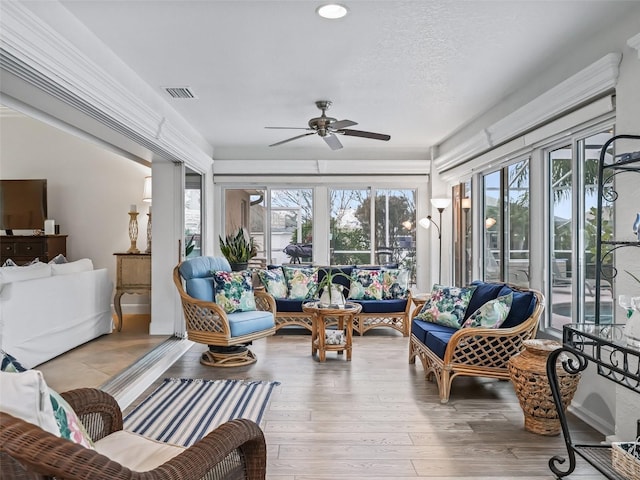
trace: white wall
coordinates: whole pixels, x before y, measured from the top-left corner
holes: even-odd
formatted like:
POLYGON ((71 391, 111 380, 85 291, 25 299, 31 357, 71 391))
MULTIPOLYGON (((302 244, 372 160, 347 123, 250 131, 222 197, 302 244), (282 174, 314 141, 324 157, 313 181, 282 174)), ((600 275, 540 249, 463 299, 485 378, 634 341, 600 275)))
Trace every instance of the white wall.
MULTIPOLYGON (((146 250, 146 214, 148 206, 142 202, 143 178, 150 174, 150 168, 123 157, 85 139, 79 138, 39 121, 20 114, 12 115, 3 114, 0 118, 0 178, 7 179, 32 178, 46 178, 48 193, 48 216, 60 224, 60 234, 67 234, 67 257, 71 260, 90 258, 96 268, 107 268, 115 286, 115 260, 113 253, 126 251, 130 245, 128 234, 129 208, 130 204, 137 204, 139 225, 138 249, 146 250)), ((125 295, 122 303, 126 312, 149 311, 147 296, 125 295)))

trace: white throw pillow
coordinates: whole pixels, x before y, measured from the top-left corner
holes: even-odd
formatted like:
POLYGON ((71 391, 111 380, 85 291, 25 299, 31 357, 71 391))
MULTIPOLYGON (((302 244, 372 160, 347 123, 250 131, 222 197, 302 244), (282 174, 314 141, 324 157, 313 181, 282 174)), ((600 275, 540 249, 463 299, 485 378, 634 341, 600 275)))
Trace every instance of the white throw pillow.
POLYGON ((38 262, 27 266, 16 266, 0 267, 0 286, 9 283, 34 279, 39 278, 48 277, 52 275, 51 265, 42 262, 38 262))
POLYGON ((58 264, 51 264, 52 272, 53 275, 63 275, 89 271, 93 270, 93 264, 91 259, 85 258, 75 261, 66 263, 58 264))
POLYGON ((117 431, 95 442, 95 450, 110 459, 117 462, 133 471, 142 472, 151 470, 163 464, 184 451, 184 447, 174 445, 153 440, 132 432, 122 431, 117 431))
POLYGON ((59 437, 60 431, 54 415, 48 388, 41 372, 36 370, 28 370, 24 372, 6 372, 0 371, 0 410, 30 423, 38 426, 44 430, 59 437))

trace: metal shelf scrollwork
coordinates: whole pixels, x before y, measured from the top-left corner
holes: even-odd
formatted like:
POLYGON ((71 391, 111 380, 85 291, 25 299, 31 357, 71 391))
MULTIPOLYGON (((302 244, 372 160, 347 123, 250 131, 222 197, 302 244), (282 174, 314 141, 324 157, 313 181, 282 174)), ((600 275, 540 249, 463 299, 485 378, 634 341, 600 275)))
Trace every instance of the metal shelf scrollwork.
POLYGON ((575 325, 565 325, 563 331, 563 347, 551 353, 547 361, 547 374, 565 442, 569 463, 564 470, 560 468, 567 460, 557 454, 549 460, 549 468, 559 479, 572 473, 576 466, 576 454, 583 458, 610 480, 625 479, 611 467, 611 448, 606 445, 579 445, 572 442, 565 412, 565 407, 562 403, 556 367, 558 357, 564 353, 568 358, 562 362, 563 369, 570 373, 578 373, 586 369, 589 362, 595 363, 599 374, 618 384, 640 394, 640 350, 627 346, 622 325, 607 325, 579 324, 575 325))

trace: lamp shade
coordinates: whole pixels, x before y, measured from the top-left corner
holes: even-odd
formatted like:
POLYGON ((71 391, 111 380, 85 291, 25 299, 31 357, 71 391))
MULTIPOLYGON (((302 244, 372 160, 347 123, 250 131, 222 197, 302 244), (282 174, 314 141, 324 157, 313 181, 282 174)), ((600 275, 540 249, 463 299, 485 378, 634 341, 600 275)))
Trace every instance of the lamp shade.
POLYGON ((143 201, 146 202, 151 203, 152 201, 152 178, 151 176, 147 176, 144 180, 143 195, 143 201))
POLYGON ((431 201, 432 206, 437 209, 445 209, 450 205, 451 201, 451 199, 447 198, 432 198, 431 201))
POLYGON ((490 229, 492 227, 497 223, 496 219, 492 217, 488 217, 485 221, 485 227, 486 229, 490 229))
POLYGON ((467 197, 465 197, 461 199, 461 208, 466 210, 471 208, 471 198, 467 197))
POLYGON ((429 229, 431 225, 431 220, 428 218, 426 217, 419 219, 418 223, 422 228, 429 229))

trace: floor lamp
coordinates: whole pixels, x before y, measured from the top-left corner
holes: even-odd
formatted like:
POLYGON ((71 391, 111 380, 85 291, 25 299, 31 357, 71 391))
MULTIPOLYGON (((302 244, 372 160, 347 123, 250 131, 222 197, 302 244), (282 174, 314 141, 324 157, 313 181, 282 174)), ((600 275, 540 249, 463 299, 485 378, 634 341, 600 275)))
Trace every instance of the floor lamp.
POLYGON ((442 252, 442 239, 441 235, 442 217, 443 211, 450 205, 451 201, 449 198, 432 198, 431 201, 432 206, 438 210, 439 214, 439 225, 434 221, 430 215, 420 220, 419 223, 423 228, 428 229, 432 223, 437 230, 439 246, 439 250, 438 261, 439 265, 438 276, 438 283, 441 284, 442 258, 441 254, 442 252))

